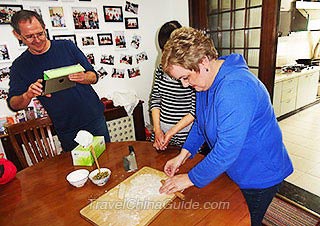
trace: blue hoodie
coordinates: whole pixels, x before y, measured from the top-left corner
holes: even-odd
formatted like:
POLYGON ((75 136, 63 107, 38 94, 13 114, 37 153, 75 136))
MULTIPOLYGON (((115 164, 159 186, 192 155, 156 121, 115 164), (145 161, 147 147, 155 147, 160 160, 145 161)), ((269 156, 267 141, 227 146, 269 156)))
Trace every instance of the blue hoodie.
POLYGON ((193 126, 183 147, 191 153, 191 158, 195 155, 205 140, 207 142, 211 150, 207 156, 192 169, 188 173, 190 180, 198 187, 203 187, 208 184, 225 171, 233 181, 242 189, 253 189, 266 188, 282 182, 285 178, 293 172, 293 167, 282 140, 282 134, 276 119, 268 93, 265 87, 249 70, 242 56, 238 54, 232 54, 218 59, 225 60, 216 76, 212 85, 207 91, 197 92, 196 97, 196 119, 193 126))

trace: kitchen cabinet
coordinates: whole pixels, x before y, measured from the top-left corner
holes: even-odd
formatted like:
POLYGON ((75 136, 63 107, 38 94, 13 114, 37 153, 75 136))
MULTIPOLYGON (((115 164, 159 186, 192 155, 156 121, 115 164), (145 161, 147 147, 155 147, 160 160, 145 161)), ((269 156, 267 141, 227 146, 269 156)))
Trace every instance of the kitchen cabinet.
POLYGON ((274 88, 273 105, 276 116, 278 117, 305 106, 315 101, 316 99, 318 86, 319 76, 319 70, 315 70, 307 72, 301 72, 276 76, 276 80, 274 88))
POLYGON ((319 72, 316 72, 308 74, 299 77, 298 85, 299 84, 297 91, 297 99, 296 108, 299 108, 309 104, 315 101, 316 100, 318 83, 319 76, 319 72))
POLYGON ((291 111, 295 110, 296 102, 296 92, 297 88, 298 80, 297 78, 291 78, 293 79, 289 79, 282 82, 281 99, 280 115, 283 115, 291 111))

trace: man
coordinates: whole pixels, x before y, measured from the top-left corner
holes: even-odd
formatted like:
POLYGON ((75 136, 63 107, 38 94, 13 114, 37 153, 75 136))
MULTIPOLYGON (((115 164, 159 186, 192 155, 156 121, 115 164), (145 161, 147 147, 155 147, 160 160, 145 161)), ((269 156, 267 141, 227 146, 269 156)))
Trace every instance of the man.
POLYGON ((11 24, 15 37, 27 45, 28 49, 19 56, 12 64, 9 83, 10 87, 7 101, 10 109, 17 111, 26 108, 29 104, 32 98, 37 97, 48 113, 53 122, 56 131, 64 151, 70 151, 77 145, 73 139, 79 130, 86 130, 95 135, 104 135, 106 143, 110 141, 103 113, 103 106, 98 96, 90 85, 96 83, 98 79, 97 74, 89 63, 85 56, 71 41, 63 40, 48 40, 46 36, 45 25, 41 17, 35 12, 27 10, 21 10, 12 17, 11 24), (41 96, 43 89, 42 81, 44 71, 51 69, 78 64, 79 63, 85 68, 85 72, 74 73, 68 76, 69 80, 76 82, 76 86, 71 88, 43 96, 41 96))

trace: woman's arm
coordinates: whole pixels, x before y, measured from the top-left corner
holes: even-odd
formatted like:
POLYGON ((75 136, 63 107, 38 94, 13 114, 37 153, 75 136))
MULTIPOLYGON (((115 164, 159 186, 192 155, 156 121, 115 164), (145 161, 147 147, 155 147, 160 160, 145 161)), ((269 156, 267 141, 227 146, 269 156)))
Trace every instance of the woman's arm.
POLYGON ((163 148, 165 149, 169 143, 169 142, 173 136, 186 127, 191 124, 194 120, 194 116, 189 113, 188 114, 184 116, 181 120, 166 132, 164 139, 164 143, 161 148, 163 148))

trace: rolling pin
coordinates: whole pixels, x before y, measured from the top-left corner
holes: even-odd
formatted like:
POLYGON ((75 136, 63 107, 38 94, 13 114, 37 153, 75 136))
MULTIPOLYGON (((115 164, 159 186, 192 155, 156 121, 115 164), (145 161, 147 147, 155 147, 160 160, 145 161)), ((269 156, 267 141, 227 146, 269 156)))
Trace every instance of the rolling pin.
MULTIPOLYGON (((178 191, 174 193, 176 196, 182 200, 185 200, 185 196, 182 192, 178 191)), ((165 182, 165 180, 161 180, 162 186, 165 182)))

